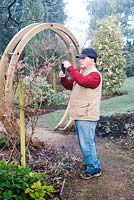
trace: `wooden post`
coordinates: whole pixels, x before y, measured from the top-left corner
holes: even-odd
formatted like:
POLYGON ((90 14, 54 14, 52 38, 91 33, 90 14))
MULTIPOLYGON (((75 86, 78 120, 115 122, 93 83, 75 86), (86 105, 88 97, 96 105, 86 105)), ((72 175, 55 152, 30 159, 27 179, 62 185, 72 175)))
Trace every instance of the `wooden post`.
POLYGON ((20 152, 21 156, 21 164, 24 168, 26 166, 25 153, 25 129, 24 114, 24 90, 22 84, 22 77, 19 77, 19 96, 20 112, 20 139, 21 153, 20 152))

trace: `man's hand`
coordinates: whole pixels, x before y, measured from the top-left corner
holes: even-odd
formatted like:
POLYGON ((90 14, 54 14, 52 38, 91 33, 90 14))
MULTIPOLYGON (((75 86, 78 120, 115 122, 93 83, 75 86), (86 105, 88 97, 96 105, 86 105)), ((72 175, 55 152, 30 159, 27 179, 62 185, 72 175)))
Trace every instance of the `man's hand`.
POLYGON ((68 61, 64 61, 61 63, 63 63, 65 68, 67 69, 68 67, 72 66, 70 62, 68 61))
POLYGON ((64 71, 60 71, 59 73, 59 77, 62 78, 62 77, 66 77, 66 75, 62 72, 64 71))

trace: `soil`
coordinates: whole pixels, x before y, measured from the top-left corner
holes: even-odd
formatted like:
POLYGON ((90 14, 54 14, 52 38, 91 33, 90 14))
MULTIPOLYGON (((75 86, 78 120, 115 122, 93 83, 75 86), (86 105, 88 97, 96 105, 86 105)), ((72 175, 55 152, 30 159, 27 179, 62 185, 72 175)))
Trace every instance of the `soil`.
POLYGON ((77 139, 74 133, 66 134, 61 133, 63 132, 58 131, 56 132, 52 131, 48 131, 43 127, 37 127, 33 136, 33 142, 37 143, 37 141, 48 145, 48 146, 52 145, 54 149, 58 152, 62 152, 62 157, 68 155, 76 161, 78 161, 75 169, 72 170, 64 179, 62 183, 62 187, 60 189, 60 197, 55 197, 55 200, 61 199, 64 200, 134 200, 134 154, 133 150, 134 150, 133 140, 131 138, 128 143, 125 139, 117 139, 112 141, 106 138, 102 137, 96 137, 96 144, 98 156, 100 160, 102 171, 102 177, 96 178, 89 180, 83 180, 79 178, 79 173, 84 170, 82 157, 77 141, 77 139), (130 146, 130 142, 132 142, 131 148, 124 148, 130 146))
MULTIPOLYGON (((76 136, 74 132, 65 133, 59 130, 57 131, 49 131, 43 126, 37 126, 34 133, 32 137, 32 144, 28 151, 26 155, 27 165, 36 171, 42 171, 47 173, 48 177, 47 182, 55 185, 55 192, 53 196, 46 199, 49 200, 134 200, 134 132, 130 132, 130 128, 133 128, 134 118, 134 114, 127 116, 127 124, 131 124, 131 127, 125 131, 126 135, 121 136, 121 131, 124 131, 119 127, 120 130, 117 138, 110 131, 110 135, 104 134, 105 132, 103 125, 99 126, 100 134, 96 134, 96 142, 97 154, 101 164, 102 175, 98 178, 94 178, 90 180, 84 180, 80 179, 79 174, 84 171, 84 165, 80 149, 78 145, 76 136)), ((116 129, 112 129, 114 123, 117 130, 117 118, 108 118, 108 123, 109 128, 110 126, 114 133, 116 129)), ((7 151, 3 149, 0 153, 0 158, 4 156, 6 158, 11 157, 10 152, 11 154, 12 149, 7 151)), ((18 160, 19 150, 18 151, 18 155, 12 155, 12 160, 18 160)), ((54 108, 50 108, 43 113, 52 112, 54 108)), ((119 115, 118 121, 125 121, 126 116, 121 119, 119 115)), ((106 123, 106 118, 101 121, 106 123)))

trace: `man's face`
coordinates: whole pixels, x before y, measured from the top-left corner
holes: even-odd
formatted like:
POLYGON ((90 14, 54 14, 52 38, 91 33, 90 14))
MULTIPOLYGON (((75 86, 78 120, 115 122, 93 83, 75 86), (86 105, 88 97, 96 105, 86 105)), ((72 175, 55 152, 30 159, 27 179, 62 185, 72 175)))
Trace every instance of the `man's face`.
POLYGON ((80 68, 82 69, 86 69, 93 65, 94 63, 94 59, 87 57, 83 58, 80 58, 79 62, 80 64, 80 68))

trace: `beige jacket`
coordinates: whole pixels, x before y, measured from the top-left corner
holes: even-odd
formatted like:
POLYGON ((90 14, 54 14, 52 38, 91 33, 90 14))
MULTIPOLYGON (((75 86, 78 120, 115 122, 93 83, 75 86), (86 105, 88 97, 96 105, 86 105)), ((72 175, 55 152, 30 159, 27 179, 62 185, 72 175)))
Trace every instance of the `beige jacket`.
POLYGON ((84 74, 82 75, 87 75, 91 73, 92 72, 97 72, 100 74, 101 80, 99 85, 96 89, 86 88, 81 86, 75 82, 73 86, 73 88, 70 99, 71 110, 70 111, 70 117, 75 120, 85 120, 98 121, 100 116, 100 106, 101 96, 102 82, 102 78, 100 73, 96 68, 94 65, 93 67, 92 67, 85 71, 82 71, 80 72, 84 74))

